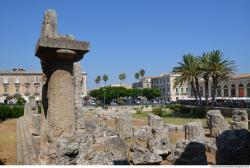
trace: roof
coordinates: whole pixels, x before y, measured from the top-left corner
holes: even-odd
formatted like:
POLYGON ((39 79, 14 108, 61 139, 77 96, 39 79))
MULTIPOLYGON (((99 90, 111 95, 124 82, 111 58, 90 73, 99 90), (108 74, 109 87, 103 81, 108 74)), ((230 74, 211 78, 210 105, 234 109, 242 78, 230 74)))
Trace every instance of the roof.
POLYGON ((158 76, 145 76, 144 78, 150 79, 149 78, 151 79, 160 77, 158 76))
POLYGON ((30 74, 41 75, 42 73, 43 72, 38 72, 32 71, 20 70, 14 69, 12 70, 0 70, 0 75, 14 75, 27 74, 32 75, 30 74))
POLYGON ((250 78, 250 73, 244 73, 246 74, 241 74, 235 75, 231 78, 233 79, 239 79, 246 78, 250 78))

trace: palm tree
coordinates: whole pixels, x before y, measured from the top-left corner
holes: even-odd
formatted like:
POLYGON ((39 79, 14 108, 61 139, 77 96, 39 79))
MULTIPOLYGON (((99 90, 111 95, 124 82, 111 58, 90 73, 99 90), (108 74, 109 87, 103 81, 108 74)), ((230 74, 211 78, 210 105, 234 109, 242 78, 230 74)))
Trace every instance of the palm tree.
POLYGON ((206 106, 208 103, 209 87, 209 81, 211 74, 210 61, 209 57, 209 53, 203 53, 203 54, 200 58, 199 56, 200 62, 200 66, 202 74, 201 73, 203 80, 204 78, 205 94, 205 102, 206 106))
POLYGON ((209 65, 211 73, 212 83, 212 102, 215 103, 215 99, 217 87, 218 83, 222 80, 225 80, 231 78, 231 77, 234 73, 236 71, 235 62, 227 59, 224 59, 223 53, 219 50, 215 50, 209 53, 209 65))
POLYGON ((138 72, 136 72, 135 75, 135 79, 138 81, 140 77, 140 73, 138 72))
POLYGON ((109 78, 107 74, 104 74, 102 80, 103 78, 104 83, 105 81, 105 85, 106 87, 106 82, 107 82, 109 78))
MULTIPOLYGON (((140 74, 141 73, 137 72, 135 74, 135 78, 137 81, 138 82, 139 82, 140 74)), ((136 93, 138 98, 138 84, 136 88, 137 90, 136 89, 137 92, 136 93)))
POLYGON ((123 81, 123 83, 126 78, 126 74, 125 73, 121 73, 120 75, 119 73, 119 78, 121 82, 121 86, 122 85, 122 81, 123 81))
POLYGON ((142 79, 142 81, 144 77, 146 72, 144 71, 146 70, 142 69, 139 71, 139 73, 142 79))
POLYGON ((99 84, 101 81, 101 76, 97 76, 95 80, 95 82, 97 85, 98 87, 99 85, 99 84))
POLYGON ((198 99, 197 96, 199 96, 199 101, 201 101, 201 97, 199 89, 199 79, 200 73, 199 66, 199 59, 196 57, 190 54, 186 54, 188 55, 184 55, 182 59, 182 62, 178 62, 179 66, 174 67, 172 72, 177 73, 175 74, 180 74, 180 76, 176 77, 174 85, 174 89, 177 85, 181 85, 185 82, 186 82, 191 85, 191 88, 194 94, 196 100, 198 103, 198 99))

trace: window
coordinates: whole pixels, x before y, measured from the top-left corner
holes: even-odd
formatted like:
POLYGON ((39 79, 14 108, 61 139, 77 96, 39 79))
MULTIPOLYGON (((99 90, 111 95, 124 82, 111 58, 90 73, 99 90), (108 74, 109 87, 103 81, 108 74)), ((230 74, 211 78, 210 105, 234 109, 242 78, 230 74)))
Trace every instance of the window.
POLYGON ((35 83, 39 83, 39 76, 36 76, 35 79, 35 83))
POLYGON ((19 94, 19 88, 21 87, 17 86, 16 87, 16 94, 19 94))
POLYGON ((236 88, 234 84, 232 84, 231 87, 231 97, 236 97, 236 88))
POLYGON ((18 84, 20 83, 20 78, 18 77, 16 77, 15 83, 18 84))
POLYGON ((176 95, 180 94, 179 93, 179 89, 177 87, 176 89, 176 95))
POLYGON ((217 97, 221 97, 221 87, 222 86, 218 85, 217 90, 217 97))
POLYGON ((25 95, 30 95, 29 90, 29 86, 25 86, 25 95))
POLYGON ((244 87, 242 83, 240 83, 239 86, 239 97, 244 97, 244 87))
POLYGON ((224 87, 224 97, 228 97, 228 86, 226 84, 224 87))
POLYGON ((188 88, 186 88, 186 93, 188 93, 188 88))
POLYGON ((6 86, 4 86, 4 93, 7 94, 8 92, 8 87, 6 86))
POLYGON ((183 95, 184 89, 184 88, 181 88, 181 92, 183 95))
POLYGON ((5 77, 3 81, 4 84, 8 84, 8 77, 5 77))
POLYGON ((25 82, 28 83, 29 83, 29 79, 28 75, 25 79, 25 82))
POLYGON ((248 83, 247 86, 247 97, 250 97, 250 83, 248 83))
POLYGON ((39 87, 37 86, 35 86, 35 95, 39 95, 39 87))

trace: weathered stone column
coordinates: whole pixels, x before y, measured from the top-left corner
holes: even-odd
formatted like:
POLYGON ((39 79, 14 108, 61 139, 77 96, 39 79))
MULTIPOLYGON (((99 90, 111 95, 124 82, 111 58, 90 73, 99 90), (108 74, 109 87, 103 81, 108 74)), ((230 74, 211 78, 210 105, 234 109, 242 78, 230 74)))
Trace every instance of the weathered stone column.
POLYGON ((233 112, 231 124, 231 130, 246 129, 248 129, 248 114, 246 110, 234 110, 233 112))
POLYGON ((227 122, 222 115, 220 111, 221 110, 209 110, 207 113, 207 118, 208 126, 210 130, 210 133, 211 137, 216 137, 223 132, 227 130, 229 130, 229 126, 227 122))
POLYGON ((204 129, 203 128, 201 122, 197 121, 193 122, 192 122, 185 125, 185 139, 191 141, 195 142, 204 143, 205 139, 204 129))
POLYGON ((47 112, 48 130, 49 137, 53 139, 62 135, 69 135, 75 131, 74 106, 74 93, 72 77, 73 73, 73 63, 79 61, 88 50, 89 45, 87 42, 77 41, 71 36, 67 35, 66 36, 62 36, 57 33, 57 19, 55 11, 51 10, 47 10, 45 14, 41 33, 41 37, 37 44, 36 50, 36 54, 41 60, 43 71, 46 75, 47 81, 47 90, 45 90, 45 94, 42 96, 47 96, 48 106, 45 110, 47 112))

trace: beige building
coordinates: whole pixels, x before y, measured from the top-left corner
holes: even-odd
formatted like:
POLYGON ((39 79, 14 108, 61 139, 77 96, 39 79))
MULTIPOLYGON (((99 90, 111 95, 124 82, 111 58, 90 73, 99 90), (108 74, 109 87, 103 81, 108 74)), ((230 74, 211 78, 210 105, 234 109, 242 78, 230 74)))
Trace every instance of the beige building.
POLYGON ((26 71, 23 69, 14 69, 11 71, 0 71, 0 81, 1 85, 0 90, 0 96, 2 97, 18 95, 21 95, 26 97, 33 96, 40 98, 41 94, 42 86, 42 73, 40 72, 30 72, 26 71))
POLYGON ((108 86, 115 87, 125 87, 127 89, 131 89, 132 87, 132 85, 130 84, 111 84, 108 86))
MULTIPOLYGON (((232 79, 227 80, 219 82, 218 87, 216 93, 216 97, 250 97, 250 74, 240 74, 232 77, 232 79)), ((205 93, 204 81, 201 79, 199 83, 200 85, 201 97, 204 97, 205 93)), ((209 84, 209 97, 211 97, 211 89, 212 81, 210 81, 209 84)), ((193 97, 193 93, 189 93, 189 97, 193 97)))
MULTIPOLYGON (((42 75, 43 76, 41 72, 34 72, 26 71, 23 69, 14 69, 10 71, 0 71, 0 84, 1 82, 0 91, 0 96, 2 99, 8 96, 20 95, 27 98, 31 96, 35 96, 35 98, 39 99, 41 98, 43 79, 42 75)), ((87 96, 87 84, 86 86, 87 80, 87 74, 86 72, 82 72, 82 97, 87 96)))
POLYGON ((156 88, 160 89, 161 93, 161 100, 169 102, 178 100, 180 98, 187 98, 188 96, 188 85, 185 83, 176 87, 174 87, 175 78, 179 76, 180 75, 169 73, 164 73, 159 76, 154 78, 151 80, 151 84, 152 88, 156 88))
POLYGON ((139 82, 136 82, 132 84, 132 88, 151 88, 151 80, 156 77, 152 76, 146 76, 144 77, 142 78, 144 79, 140 79, 139 82))

